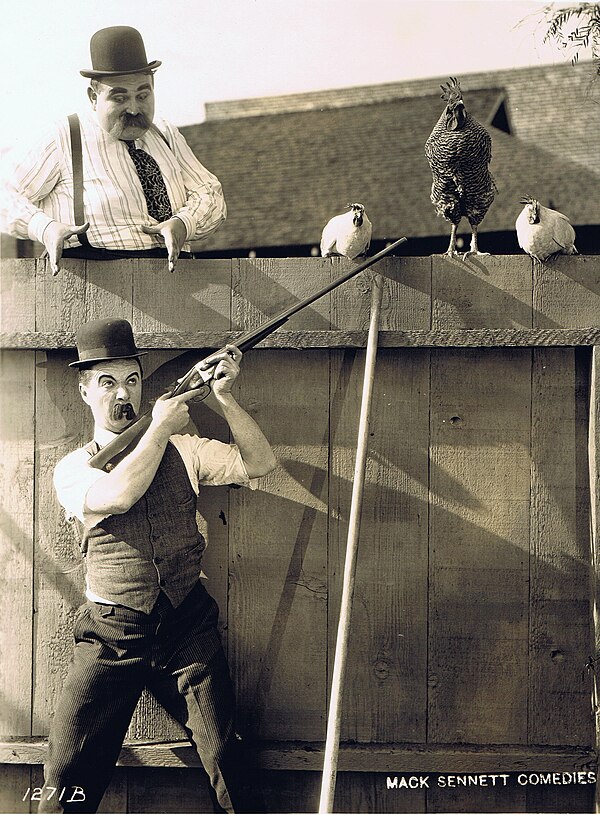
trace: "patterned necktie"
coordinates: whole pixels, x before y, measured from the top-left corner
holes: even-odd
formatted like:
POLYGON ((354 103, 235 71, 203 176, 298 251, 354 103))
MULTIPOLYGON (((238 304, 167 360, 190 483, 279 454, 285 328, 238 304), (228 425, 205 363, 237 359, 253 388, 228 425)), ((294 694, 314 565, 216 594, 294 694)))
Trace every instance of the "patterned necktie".
POLYGON ((146 200, 149 214, 160 223, 172 217, 172 211, 165 183, 158 164, 153 157, 143 150, 136 148, 134 141, 126 141, 127 148, 135 166, 146 200))

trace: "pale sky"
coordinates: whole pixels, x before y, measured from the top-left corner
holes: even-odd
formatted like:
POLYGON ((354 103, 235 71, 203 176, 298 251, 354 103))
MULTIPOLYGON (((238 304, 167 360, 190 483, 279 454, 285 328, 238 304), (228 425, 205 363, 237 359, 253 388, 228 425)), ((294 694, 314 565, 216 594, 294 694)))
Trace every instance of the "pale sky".
POLYGON ((9 0, 0 16, 0 100, 2 107, 0 151, 40 129, 44 124, 86 106, 86 81, 78 71, 90 67, 89 38, 97 29, 112 25, 131 25, 142 31, 149 60, 160 59, 163 63, 156 73, 157 111, 178 126, 203 121, 205 102, 399 81, 410 78, 445 76, 477 71, 569 61, 556 46, 542 44, 544 28, 539 15, 546 3, 517 0, 249 0, 27 0, 9 0))

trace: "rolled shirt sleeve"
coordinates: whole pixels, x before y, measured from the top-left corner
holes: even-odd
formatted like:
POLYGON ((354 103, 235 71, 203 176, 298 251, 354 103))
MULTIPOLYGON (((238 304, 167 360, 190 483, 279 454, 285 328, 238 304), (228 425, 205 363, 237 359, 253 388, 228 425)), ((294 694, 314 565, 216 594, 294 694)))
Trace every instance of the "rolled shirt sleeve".
POLYGON ((183 136, 175 126, 162 120, 160 129, 167 133, 167 138, 177 159, 187 194, 187 203, 173 213, 184 222, 186 228, 188 241, 204 239, 213 232, 226 220, 227 209, 221 185, 217 177, 203 166, 198 160, 183 136))
POLYGON ((61 177, 62 167, 58 136, 55 129, 48 129, 39 142, 20 153, 14 149, 2 160, 0 173, 1 177, 0 192, 0 230, 19 238, 40 241, 47 225, 53 220, 38 205, 57 185, 61 177))
POLYGON ((171 437, 171 441, 179 451, 185 464, 193 488, 197 494, 200 486, 216 486, 233 484, 255 488, 257 479, 250 479, 237 444, 228 444, 217 440, 202 438, 190 435, 177 435, 171 437))
POLYGON ((91 467, 88 462, 91 455, 83 448, 74 451, 59 461, 54 470, 54 486, 59 501, 65 510, 67 517, 76 517, 83 523, 86 528, 91 529, 108 516, 104 514, 91 512, 86 508, 85 501, 87 493, 91 486, 104 478, 109 477, 105 471, 91 467))

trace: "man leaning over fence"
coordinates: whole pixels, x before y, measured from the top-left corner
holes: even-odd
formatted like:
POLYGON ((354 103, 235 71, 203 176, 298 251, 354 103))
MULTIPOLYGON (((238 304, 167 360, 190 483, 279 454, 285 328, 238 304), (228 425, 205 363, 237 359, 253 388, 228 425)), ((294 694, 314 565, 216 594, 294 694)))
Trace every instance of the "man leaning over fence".
POLYGON ((22 239, 32 239, 44 244, 54 274, 58 273, 61 256, 96 259, 167 256, 171 272, 179 256, 189 256, 190 242, 210 235, 226 218, 226 206, 219 180, 200 163, 176 127, 160 118, 155 125, 154 72, 162 62, 147 60, 143 39, 136 29, 122 25, 96 31, 90 42, 92 68, 79 72, 91 81, 88 90, 90 107, 84 116, 72 116, 56 124, 28 151, 9 162, 0 194, 0 230, 22 239))
POLYGON ((153 407, 151 424, 133 450, 100 470, 89 465, 90 458, 128 426, 141 407, 142 389, 140 357, 129 322, 114 318, 89 322, 78 331, 77 344, 80 394, 93 413, 95 425, 93 442, 69 454, 56 465, 54 483, 60 503, 78 528, 86 564, 86 602, 77 612, 74 624, 75 654, 51 725, 40 812, 95 812, 109 782, 138 699, 146 687, 187 732, 208 775, 214 795, 222 811, 258 812, 256 800, 250 805, 238 737, 235 732, 233 687, 217 628, 218 606, 199 579, 205 543, 196 523, 196 496, 201 485, 250 484, 250 480, 270 472, 276 464, 270 445, 256 423, 235 400, 230 390, 239 374, 242 353, 232 345, 209 359, 215 367, 211 404, 228 422, 235 444, 180 434, 189 419, 187 403, 199 390, 159 398, 153 407), (80 791, 59 799, 54 790, 80 791))

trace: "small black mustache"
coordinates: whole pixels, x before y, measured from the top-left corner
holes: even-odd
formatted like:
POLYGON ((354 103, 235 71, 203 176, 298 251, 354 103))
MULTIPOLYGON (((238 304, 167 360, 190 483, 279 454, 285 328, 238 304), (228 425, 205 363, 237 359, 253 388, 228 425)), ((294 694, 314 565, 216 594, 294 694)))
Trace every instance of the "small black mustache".
POLYGON ((138 127, 147 129, 150 127, 150 123, 145 115, 141 113, 139 114, 131 114, 127 112, 123 112, 120 117, 121 120, 124 126, 129 127, 138 127))
POLYGON ((113 409, 113 419, 119 421, 124 417, 128 420, 133 420, 135 417, 135 412, 132 405, 129 403, 117 403, 113 409))

